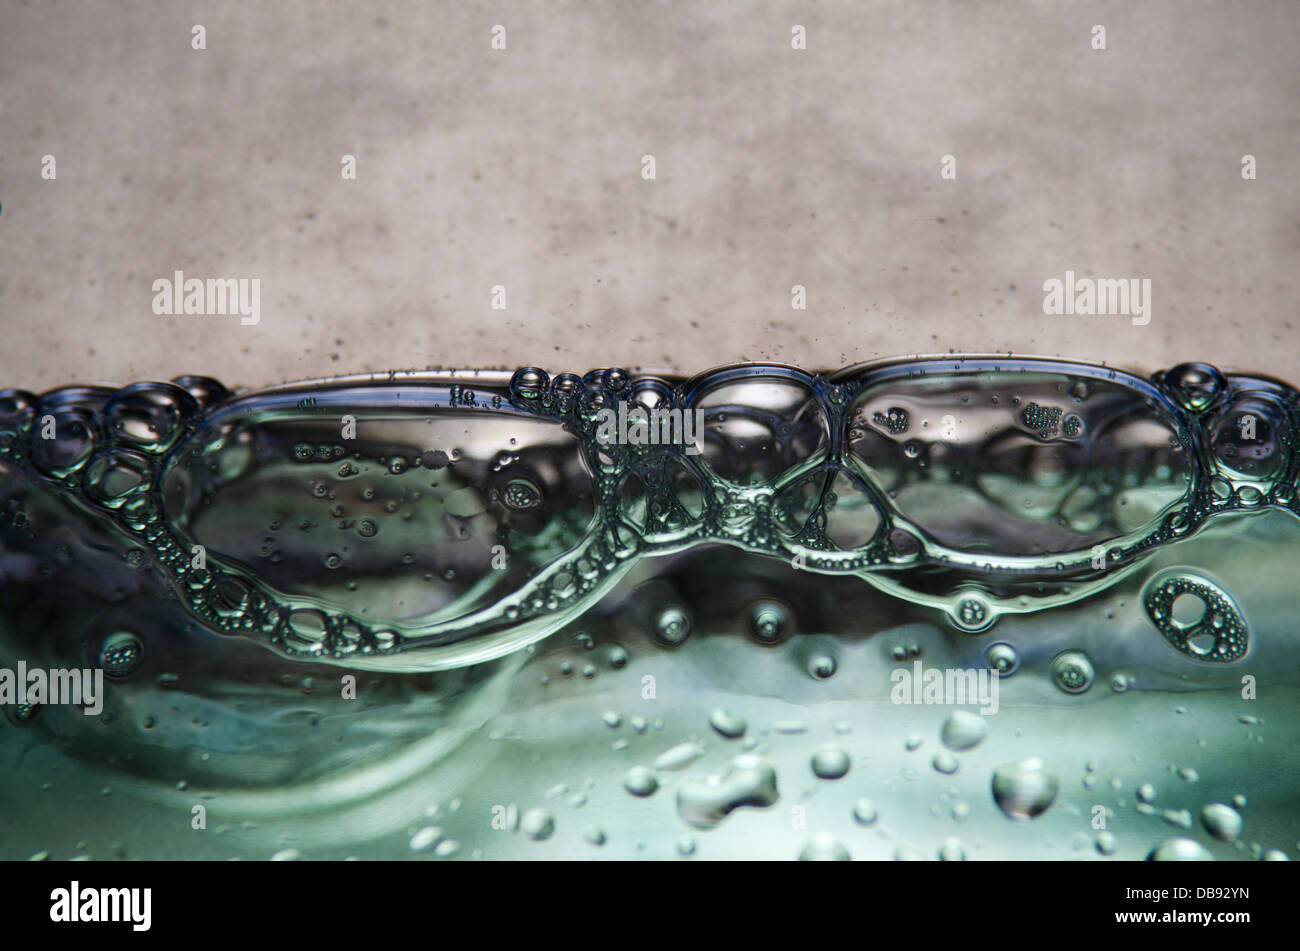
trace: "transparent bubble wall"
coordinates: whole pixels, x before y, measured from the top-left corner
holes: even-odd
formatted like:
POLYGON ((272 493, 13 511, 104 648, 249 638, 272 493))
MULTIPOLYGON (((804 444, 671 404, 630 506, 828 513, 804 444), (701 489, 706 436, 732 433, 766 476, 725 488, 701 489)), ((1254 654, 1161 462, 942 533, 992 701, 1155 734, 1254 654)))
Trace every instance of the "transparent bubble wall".
POLYGON ((681 380, 622 371, 398 373, 307 382, 234 395, 210 378, 0 394, 0 662, 103 668, 107 685, 100 716, 66 706, 9 704, 2 734, 17 776, 4 855, 415 856, 423 858, 634 857, 983 858, 1282 857, 1297 850, 1297 657, 1294 617, 1297 392, 1280 382, 1194 364, 1143 377, 1068 360, 970 356, 889 361, 827 373, 742 363, 681 380), (924 695, 926 670, 993 674, 998 708, 924 695), (130 816, 146 800, 175 828, 142 837, 130 816), (88 799, 101 816, 67 833, 54 817, 88 799), (212 813, 211 834, 191 827, 194 804, 212 813))

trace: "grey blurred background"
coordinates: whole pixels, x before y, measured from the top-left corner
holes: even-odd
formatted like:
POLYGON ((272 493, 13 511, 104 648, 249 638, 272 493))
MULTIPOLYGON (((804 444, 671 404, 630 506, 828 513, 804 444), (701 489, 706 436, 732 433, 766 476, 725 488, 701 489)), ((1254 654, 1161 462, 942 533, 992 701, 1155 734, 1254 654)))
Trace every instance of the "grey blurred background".
POLYGON ((0 0, 0 385, 40 390, 72 382, 126 382, 202 372, 239 386, 370 369, 542 365, 553 372, 611 365, 692 372, 737 359, 774 360, 816 369, 904 353, 995 350, 1086 358, 1146 371, 1195 358, 1300 380, 1295 318, 1300 276, 1300 6, 1293 0, 1229 2, 681 2, 665 3, 219 2, 0 0), (155 316, 151 283, 180 269, 188 276, 261 279, 261 323, 244 327, 236 316, 155 316), (1153 319, 1043 315, 1043 283, 1072 269, 1082 276, 1151 278, 1153 319), (807 310, 791 310, 793 284, 807 287, 807 310), (341 178, 342 155, 356 156, 356 181, 341 178), (1242 180, 1244 154, 1256 156, 1257 180, 1242 180), (942 156, 955 156, 957 179, 940 178, 942 156), (496 284, 507 287, 507 310, 490 307, 496 284), (806 27, 807 49, 791 49, 794 25, 806 27), (506 50, 491 49, 494 25, 506 27, 506 50), (42 156, 56 157, 56 179, 42 179, 42 156), (205 27, 206 50, 191 48, 194 24, 205 27), (641 178, 645 154, 655 156, 656 180, 641 178), (1091 47, 1096 24, 1106 27, 1106 50, 1091 47))

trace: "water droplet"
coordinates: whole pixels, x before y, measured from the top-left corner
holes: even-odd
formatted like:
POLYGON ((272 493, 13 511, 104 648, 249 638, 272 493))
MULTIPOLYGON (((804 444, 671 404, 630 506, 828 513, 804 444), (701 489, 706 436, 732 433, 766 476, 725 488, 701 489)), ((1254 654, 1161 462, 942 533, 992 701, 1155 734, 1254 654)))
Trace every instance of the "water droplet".
POLYGON ((932 765, 935 770, 943 774, 948 775, 954 774, 959 769, 959 763, 955 756, 945 750, 941 750, 932 758, 932 765))
POLYGON ((426 851, 436 845, 442 836, 442 830, 436 826, 425 826, 417 831, 412 837, 409 844, 412 851, 420 852, 426 851))
POLYGON ((1213 856, 1202 846, 1193 840, 1185 838, 1173 838, 1166 841, 1152 851, 1148 856, 1148 861, 1213 861, 1213 856))
POLYGON ((855 803, 853 809, 853 818, 860 825, 865 826, 869 826, 876 822, 878 818, 878 811, 873 801, 867 798, 860 798, 855 803))
POLYGON ((948 838, 942 845, 938 853, 938 857, 940 861, 966 861, 966 856, 964 848, 960 840, 956 838, 948 838))
POLYGON ((744 734, 747 728, 747 722, 743 717, 733 714, 722 708, 717 708, 710 714, 710 725, 722 736, 729 739, 739 738, 744 734))
POLYGON ((799 856, 799 861, 851 861, 851 856, 847 848, 832 836, 828 834, 819 834, 805 846, 799 856))
POLYGON ((1053 803, 1059 791, 1059 780, 1047 771, 1042 760, 1036 757, 1000 766, 994 773, 992 789, 995 802, 1004 814, 1016 821, 1025 821, 1043 814, 1053 803))
POLYGON ((1240 836, 1243 826, 1242 816, 1230 806, 1220 803, 1213 803, 1204 807, 1201 813, 1201 820, 1208 832, 1215 838, 1221 841, 1228 842, 1236 841, 1240 836))
POLYGON ((815 775, 823 779, 838 779, 847 774, 850 768, 850 757, 842 748, 832 745, 827 745, 817 750, 813 755, 811 761, 811 768, 815 775))
POLYGON ((733 758, 726 774, 703 779, 689 778, 681 783, 678 790, 677 805, 679 814, 689 825, 704 829, 712 828, 737 808, 747 806, 765 808, 779 801, 776 772, 764 757, 747 752, 733 758))
POLYGON ((962 752, 976 747, 984 740, 988 733, 986 718, 974 713, 959 710, 952 713, 945 722, 941 730, 941 739, 944 745, 956 752, 962 752))
POLYGON ((529 839, 539 841, 547 839, 555 832, 555 818, 549 811, 539 807, 528 810, 522 817, 520 823, 520 828, 529 839))
POLYGON ((656 770, 679 770, 684 768, 697 760, 705 754, 705 748, 701 742, 691 740, 678 744, 660 755, 653 764, 656 770))
POLYGON ((828 679, 834 675, 837 669, 837 663, 833 657, 823 654, 819 654, 809 659, 807 667, 808 673, 815 678, 823 680, 828 679))
POLYGON ((658 789, 659 784, 654 772, 646 767, 638 765, 629 770, 624 779, 623 783, 628 792, 637 797, 649 797, 658 789))

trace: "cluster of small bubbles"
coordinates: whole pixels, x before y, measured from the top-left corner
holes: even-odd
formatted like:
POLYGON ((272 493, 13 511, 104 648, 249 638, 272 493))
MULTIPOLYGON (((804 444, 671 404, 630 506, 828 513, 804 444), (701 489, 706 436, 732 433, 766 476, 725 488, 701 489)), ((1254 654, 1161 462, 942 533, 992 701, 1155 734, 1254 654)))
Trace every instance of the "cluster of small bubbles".
POLYGON ((1197 659, 1209 662, 1230 663, 1243 657, 1249 648, 1249 632, 1241 611, 1225 592, 1206 580, 1184 573, 1153 580, 1144 594, 1143 603, 1148 617, 1168 642, 1181 652, 1197 659), (1180 606, 1189 598, 1201 601, 1202 609, 1198 618, 1190 620, 1178 616, 1180 606))
POLYGON ((906 432, 910 425, 910 419, 908 411, 900 407, 890 407, 885 413, 877 412, 873 413, 872 421, 894 435, 898 435, 906 432))
POLYGON ((963 630, 973 633, 981 631, 990 626, 992 622, 992 614, 986 601, 979 597, 973 596, 966 596, 959 601, 952 616, 955 623, 963 630))
POLYGON ((1043 439, 1048 439, 1056 435, 1059 430, 1062 414, 1062 409, 1058 407, 1044 407, 1035 402, 1030 402, 1022 412, 1021 419, 1025 427, 1033 432, 1043 439))
POLYGON ((9 719, 16 725, 21 726, 31 722, 38 714, 40 709, 39 704, 31 702, 20 702, 5 705, 5 712, 9 719))
MULTIPOLYGON (((121 389, 76 386, 39 397, 19 391, 0 391, 0 455, 19 462, 50 484, 79 491, 99 509, 120 514, 123 524, 204 621, 223 633, 257 637, 298 658, 336 659, 348 651, 374 655, 408 646, 407 638, 385 631, 386 642, 363 626, 347 647, 339 647, 339 627, 357 620, 323 604, 321 624, 303 624, 293 604, 249 576, 233 610, 225 610, 218 586, 228 585, 233 570, 194 572, 184 569, 187 542, 162 504, 161 485, 170 474, 237 482, 258 462, 255 422, 203 424, 203 413, 231 396, 218 382, 185 377, 171 384, 139 384, 121 389), (33 441, 38 411, 47 411, 59 420, 60 439, 33 441)), ((1235 506, 1294 505, 1294 495, 1232 483, 1244 471, 1263 484, 1278 448, 1293 438, 1280 404, 1237 385, 1208 365, 1186 364, 1159 376, 1156 383, 1186 412, 1201 417, 1217 406, 1215 417, 1190 420, 1150 398, 1146 406, 1172 430, 1168 452, 1184 451, 1193 423, 1212 435, 1209 455, 1229 478, 1207 471, 1190 480, 1201 491, 1125 551, 1143 551, 1194 531, 1212 512, 1235 506), (1250 445, 1239 425, 1250 414, 1257 434, 1250 445)), ((448 407, 501 408, 506 398, 516 410, 562 423, 578 436, 580 449, 597 469, 594 427, 579 423, 621 399, 659 406, 693 399, 671 383, 615 368, 553 377, 535 366, 515 371, 505 392, 475 394, 459 385, 448 388, 448 407)), ((608 445, 609 472, 596 472, 597 523, 585 545, 590 568, 570 595, 560 596, 545 582, 537 594, 500 600, 484 618, 535 622, 540 614, 568 612, 626 559, 654 549, 652 535, 597 552, 596 535, 609 532, 630 461, 646 455, 633 447, 608 445)), ((446 479, 437 473, 470 450, 387 450, 371 457, 323 442, 318 432, 301 439, 301 432, 274 444, 279 465, 287 445, 290 460, 304 467, 303 490, 332 503, 338 479, 419 466, 422 481, 446 479), (309 469, 327 464, 329 475, 309 469)), ((1164 597, 1178 593, 1171 587, 1147 592, 1147 609, 1154 623, 1176 648, 1204 661, 1229 662, 1245 655, 1249 638, 1243 617, 1227 597, 1213 588, 1197 589, 1207 606, 1202 622, 1180 625, 1164 597)), ((697 538, 721 538, 775 554, 780 540, 764 525, 771 503, 739 493, 681 451, 661 449, 704 489, 697 538)), ((1107 394, 1102 385, 1068 374, 1055 392, 1068 393, 1078 414, 1018 396, 1004 413, 1041 438, 1082 436, 1093 407, 1107 394)), ((928 543, 894 526, 884 510, 885 523, 875 545, 852 551, 855 557, 832 560, 813 547, 809 553, 819 571, 866 572, 926 553, 928 543)), ((821 435, 844 432, 860 383, 814 377, 806 386, 820 416, 821 435)), ((948 613, 963 631, 983 631, 997 618, 1002 596, 990 593, 961 597, 948 613)), ((867 430, 866 410, 851 418, 858 441, 905 434, 912 426, 903 406, 876 402, 875 438, 867 430)), ((790 610, 772 601, 755 607, 749 623, 756 640, 774 644, 793 632, 790 610)), ((554 503, 533 481, 519 478, 488 494, 510 510, 537 509, 554 503)), ((441 649, 442 620, 405 627, 413 646, 441 649)), ((817 541, 826 547, 827 491, 799 544, 817 541)), ((988 652, 989 665, 1004 675, 1015 671, 1014 651, 997 645, 988 652)), ((786 418, 771 426, 774 447, 785 448, 800 425, 786 418)), ((312 556, 332 569, 357 555, 342 547, 312 556)), ((374 538, 380 523, 374 519, 340 522, 364 538, 374 538)), ((294 516, 287 523, 320 540, 320 521, 294 516)), ((710 417, 716 423, 752 420, 741 405, 710 417)), ((272 541, 264 556, 280 565, 292 549, 272 541)), ((515 466, 524 456, 513 451, 499 454, 496 471, 515 466)), ((926 444, 913 440, 904 447, 905 455, 924 462, 926 444)), ((315 396, 299 400, 299 410, 320 412, 315 396)), ((367 485, 358 495, 373 502, 376 488, 367 485)), ((667 490, 650 504, 665 512, 667 490)), ((808 672, 820 677, 826 665, 811 662, 808 672)), ((830 458, 828 467, 844 468, 845 458, 830 458)), ((392 515, 400 506, 390 499, 383 508, 392 515)), ((409 516, 410 497, 404 494, 401 510, 409 516)), ((756 488, 772 474, 742 484, 756 488)))
POLYGON ((1083 651, 1069 650, 1057 655, 1052 662, 1050 669, 1050 675, 1054 683, 1064 692, 1076 694, 1086 692, 1093 684, 1095 677, 1095 670, 1089 657, 1083 651))
POLYGON ((541 489, 529 479, 517 478, 508 482, 502 493, 502 500, 509 508, 520 510, 535 508, 541 505, 543 501, 543 495, 541 489))
POLYGON ((104 640, 98 656, 98 666, 102 668, 107 676, 116 679, 124 678, 135 672, 142 665, 144 658, 143 645, 138 636, 128 631, 120 631, 109 635, 104 640))

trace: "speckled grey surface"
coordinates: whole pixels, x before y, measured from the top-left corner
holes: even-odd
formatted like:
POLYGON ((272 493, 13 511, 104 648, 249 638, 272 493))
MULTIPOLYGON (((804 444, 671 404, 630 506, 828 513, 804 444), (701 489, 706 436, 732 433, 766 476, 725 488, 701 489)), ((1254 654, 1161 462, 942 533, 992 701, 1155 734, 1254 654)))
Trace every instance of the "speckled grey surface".
POLYGON ((900 353, 1005 350, 1086 358, 1147 370, 1196 358, 1300 380, 1295 334, 1300 80, 1295 3, 845 3, 449 4, 166 3, 0 0, 0 384, 39 390, 70 382, 135 380, 204 372, 239 385, 391 367, 543 365, 555 371, 613 364, 694 371, 745 357, 827 367, 900 353), (1043 315, 1042 282, 1066 272, 1153 280, 1152 322, 1043 315), (260 278, 263 310, 257 327, 230 317, 156 317, 151 282, 181 269, 187 276, 260 278), (808 310, 791 310, 791 285, 807 286, 808 310), (807 27, 807 50, 791 49, 791 25, 807 27), (357 156, 357 180, 341 179, 342 155, 357 156), (507 287, 507 310, 490 308, 491 287, 507 287), (490 49, 493 25, 506 26, 507 50, 490 49), (957 180, 940 179, 943 155, 956 156, 957 180), (1093 24, 1106 26, 1107 50, 1091 49, 1093 24), (1242 155, 1256 156, 1258 179, 1241 178, 1242 155), (205 25, 207 50, 191 49, 193 24, 205 25), (42 156, 55 155, 57 179, 41 180, 42 156), (642 180, 644 154, 655 156, 657 179, 642 180))

